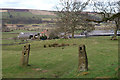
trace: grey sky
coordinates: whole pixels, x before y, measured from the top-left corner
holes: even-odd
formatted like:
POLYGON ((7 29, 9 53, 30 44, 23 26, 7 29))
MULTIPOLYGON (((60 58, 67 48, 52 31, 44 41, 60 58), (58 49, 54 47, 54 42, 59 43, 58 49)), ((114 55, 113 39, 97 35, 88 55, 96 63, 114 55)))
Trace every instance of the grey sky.
MULTIPOLYGON (((59 0, 0 0, 0 8, 11 8, 24 9, 33 9, 46 10, 55 10, 55 6, 58 4, 59 0)), ((98 0, 101 1, 109 1, 107 0, 98 0)), ((117 0, 109 0, 112 1, 119 1, 117 0)), ((88 7, 88 10, 90 10, 92 9, 88 7)), ((85 1, 87 0, 83 0, 81 1, 85 1)))

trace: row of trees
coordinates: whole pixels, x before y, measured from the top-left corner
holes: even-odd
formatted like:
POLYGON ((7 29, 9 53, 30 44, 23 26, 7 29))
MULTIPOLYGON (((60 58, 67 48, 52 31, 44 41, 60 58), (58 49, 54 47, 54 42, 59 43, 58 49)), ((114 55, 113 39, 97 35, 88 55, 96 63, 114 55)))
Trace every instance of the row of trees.
POLYGON ((120 1, 114 2, 103 2, 88 0, 85 2, 83 2, 75 0, 60 0, 60 4, 61 5, 57 6, 58 14, 57 12, 58 18, 58 23, 57 23, 62 30, 63 32, 64 30, 66 36, 67 31, 71 31, 72 35, 72 38, 74 38, 74 32, 75 30, 80 28, 81 29, 87 30, 88 31, 92 30, 94 26, 91 22, 96 22, 98 23, 111 21, 115 22, 116 26, 114 32, 114 37, 113 35, 112 39, 116 39, 117 33, 117 31, 120 26, 120 16, 118 15, 120 12, 120 1), (100 20, 92 19, 89 15, 89 14, 83 12, 83 10, 85 10, 88 5, 90 6, 88 7, 92 7, 94 12, 96 12, 100 14, 101 15, 101 19, 100 20), (88 4, 91 4, 92 1, 92 5, 90 5, 88 4))

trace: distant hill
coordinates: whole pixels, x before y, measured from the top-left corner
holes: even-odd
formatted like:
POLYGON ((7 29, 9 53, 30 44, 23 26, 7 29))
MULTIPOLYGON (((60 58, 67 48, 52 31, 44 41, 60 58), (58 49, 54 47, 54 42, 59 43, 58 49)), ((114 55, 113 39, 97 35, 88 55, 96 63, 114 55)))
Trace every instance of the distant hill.
POLYGON ((28 12, 30 10, 26 9, 11 9, 7 8, 4 8, 0 9, 0 10, 10 12, 16 11, 19 12, 28 12))
POLYGON ((43 18, 52 19, 56 17, 57 16, 53 13, 55 12, 44 10, 39 10, 25 9, 8 9, 2 8, 4 9, 0 9, 0 12, 2 12, 2 19, 5 23, 12 24, 38 24, 44 22, 49 22, 50 20, 49 21, 43 20, 42 21, 43 18))
MULTIPOLYGON (((45 22, 50 23, 54 23, 54 19, 56 16, 55 12, 54 14, 55 11, 40 10, 28 9, 12 9, 2 8, 1 10, 0 8, 0 12, 2 12, 2 20, 4 23, 11 24, 39 24, 45 22)), ((92 12, 81 12, 84 14, 88 13, 90 16, 88 17, 92 17, 91 18, 99 20, 100 16, 99 18, 99 15, 95 15, 98 13, 92 12)))
POLYGON ((50 15, 55 16, 54 12, 50 11, 42 10, 31 10, 30 8, 29 12, 33 13, 31 14, 40 15, 50 15))
POLYGON ((45 10, 40 10, 28 9, 12 9, 2 8, 1 10, 0 8, 0 12, 29 12, 36 15, 54 15, 55 16, 54 12, 45 10))

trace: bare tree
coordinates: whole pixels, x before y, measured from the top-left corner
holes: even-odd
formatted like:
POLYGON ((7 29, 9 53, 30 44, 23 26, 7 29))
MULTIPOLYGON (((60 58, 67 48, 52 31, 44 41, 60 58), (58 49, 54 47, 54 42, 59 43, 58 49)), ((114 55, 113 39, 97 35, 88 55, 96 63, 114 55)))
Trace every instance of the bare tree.
POLYGON ((86 15, 84 14, 82 14, 82 12, 86 7, 88 4, 90 0, 86 0, 88 1, 82 3, 82 2, 75 0, 60 0, 60 4, 58 8, 57 6, 58 13, 57 11, 58 18, 58 22, 59 24, 58 25, 62 27, 64 32, 65 32, 65 36, 67 31, 71 31, 72 33, 72 38, 74 38, 74 32, 76 29, 77 28, 84 25, 82 24, 85 23, 86 19, 86 15))
POLYGON ((102 19, 101 21, 94 21, 99 23, 102 22, 112 21, 115 22, 115 26, 116 25, 114 29, 114 37, 113 35, 112 40, 116 40, 117 38, 117 30, 119 29, 120 25, 120 16, 115 16, 119 14, 117 13, 120 13, 120 1, 116 2, 106 2, 94 1, 94 9, 97 13, 98 11, 100 15, 101 13, 102 19))

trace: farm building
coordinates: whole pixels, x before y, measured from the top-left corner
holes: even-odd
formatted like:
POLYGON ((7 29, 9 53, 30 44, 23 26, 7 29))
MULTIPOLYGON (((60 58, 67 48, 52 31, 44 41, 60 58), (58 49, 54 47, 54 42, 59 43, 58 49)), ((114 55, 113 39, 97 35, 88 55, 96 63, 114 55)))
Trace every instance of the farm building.
POLYGON ((30 39, 37 39, 41 37, 41 36, 45 36, 49 37, 47 35, 47 31, 45 30, 41 32, 21 32, 18 36, 19 39, 25 39, 23 40, 30 39))
POLYGON ((24 32, 26 33, 22 32, 18 35, 19 40, 20 39, 31 39, 35 37, 37 38, 40 33, 34 32, 35 33, 29 32, 24 32))

